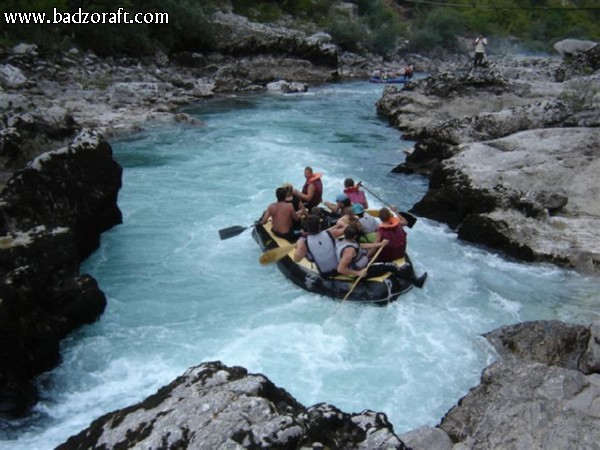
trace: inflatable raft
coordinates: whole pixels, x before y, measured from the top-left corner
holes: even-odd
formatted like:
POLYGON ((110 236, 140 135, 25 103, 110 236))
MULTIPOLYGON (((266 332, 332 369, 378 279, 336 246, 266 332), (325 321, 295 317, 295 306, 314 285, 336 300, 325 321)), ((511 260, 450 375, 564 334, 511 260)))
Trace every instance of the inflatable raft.
POLYGON ((369 82, 373 83, 394 84, 403 84, 409 81, 411 81, 403 76, 401 77, 391 77, 387 78, 383 77, 373 77, 369 78, 369 82))
MULTIPOLYGON (((315 265, 305 258, 297 263, 292 258, 295 248, 290 248, 288 254, 275 263, 281 272, 296 285, 310 292, 336 299, 342 300, 351 289, 356 279, 355 277, 339 275, 334 278, 325 278, 321 276, 315 265)), ((409 291, 414 286, 411 282, 389 273, 379 277, 361 280, 352 291, 346 301, 357 303, 367 303, 379 305, 385 305, 395 300, 402 294, 409 291)), ((254 227, 252 235, 255 240, 263 251, 271 250, 282 247, 290 247, 290 243, 286 240, 276 236, 271 231, 271 221, 264 225, 257 223, 254 227)), ((406 269, 414 271, 407 257, 394 261, 401 268, 405 263, 410 266, 406 269)))

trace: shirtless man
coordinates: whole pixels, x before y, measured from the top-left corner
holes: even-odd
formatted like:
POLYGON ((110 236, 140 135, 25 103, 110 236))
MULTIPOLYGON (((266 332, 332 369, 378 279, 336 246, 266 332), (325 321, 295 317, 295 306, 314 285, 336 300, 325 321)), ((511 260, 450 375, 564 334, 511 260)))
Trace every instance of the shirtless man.
POLYGON ((262 225, 266 224, 270 217, 272 220, 272 230, 274 234, 291 242, 295 242, 297 240, 299 233, 294 232, 294 222, 300 221, 300 217, 299 213, 295 212, 292 204, 286 201, 286 190, 281 187, 276 189, 276 194, 277 202, 270 204, 264 214, 261 220, 262 225))

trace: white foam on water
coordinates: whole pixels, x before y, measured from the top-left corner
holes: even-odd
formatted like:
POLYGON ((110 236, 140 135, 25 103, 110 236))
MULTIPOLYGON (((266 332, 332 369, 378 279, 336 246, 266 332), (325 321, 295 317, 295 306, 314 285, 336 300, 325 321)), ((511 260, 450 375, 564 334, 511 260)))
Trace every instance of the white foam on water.
MULTIPOLYGON (((274 189, 286 181, 301 189, 305 165, 322 172, 326 199, 333 199, 349 176, 362 181, 385 201, 406 210, 423 196, 428 181, 421 177, 390 174, 390 170, 402 160, 409 143, 400 140, 400 134, 376 117, 374 105, 384 88, 359 82, 315 88, 302 96, 240 96, 210 101, 190 111, 206 123, 198 128, 189 126, 155 127, 114 145, 115 157, 124 167, 124 184, 119 199, 125 222, 103 235, 101 248, 82 267, 97 278, 109 301, 101 320, 74 333, 62 344, 63 364, 39 379, 43 398, 34 417, 0 429, 0 446, 13 449, 47 449, 56 447, 102 414, 138 402, 181 375, 188 367, 212 360, 245 367, 251 372, 262 373, 307 406, 326 401, 349 413, 370 409, 386 413, 398 433, 425 425, 434 425, 478 381, 482 371, 497 355, 480 335, 503 325, 527 320, 558 319, 586 323, 599 316, 600 281, 594 277, 585 277, 547 265, 518 263, 460 241, 446 226, 421 218, 409 233, 409 252, 418 273, 428 271, 429 277, 424 289, 416 288, 385 308, 336 302, 305 292, 284 278, 274 265, 260 266, 260 251, 251 237, 251 226, 274 197, 274 189), (218 230, 236 225, 250 227, 238 236, 220 241, 218 230)), ((367 193, 372 207, 384 204, 367 193)))

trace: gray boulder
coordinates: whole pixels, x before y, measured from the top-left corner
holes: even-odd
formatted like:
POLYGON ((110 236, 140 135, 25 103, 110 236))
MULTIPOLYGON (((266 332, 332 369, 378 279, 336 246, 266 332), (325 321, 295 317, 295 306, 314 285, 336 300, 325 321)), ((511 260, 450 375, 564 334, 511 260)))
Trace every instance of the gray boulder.
POLYGON ((307 408, 300 404, 284 390, 276 386, 261 374, 250 374, 242 367, 228 367, 218 362, 210 362, 189 369, 180 377, 140 403, 108 414, 96 420, 85 430, 58 446, 57 450, 101 448, 203 448, 210 449, 259 448, 298 449, 303 448, 370 449, 407 449, 398 438, 384 414, 365 411, 359 414, 347 414, 330 405, 320 404, 307 408))
POLYGON ((587 51, 597 45, 597 43, 593 41, 573 39, 566 39, 556 42, 554 45, 554 49, 560 54, 565 57, 570 57, 587 51))
POLYGON ((517 449, 577 448, 600 449, 600 377, 597 372, 587 375, 580 371, 578 363, 590 344, 591 331, 583 326, 541 321, 531 322, 504 327, 485 335, 500 353, 502 360, 493 364, 483 371, 480 385, 471 390, 443 419, 440 426, 451 438, 455 444, 454 449, 486 449, 490 448, 517 449))

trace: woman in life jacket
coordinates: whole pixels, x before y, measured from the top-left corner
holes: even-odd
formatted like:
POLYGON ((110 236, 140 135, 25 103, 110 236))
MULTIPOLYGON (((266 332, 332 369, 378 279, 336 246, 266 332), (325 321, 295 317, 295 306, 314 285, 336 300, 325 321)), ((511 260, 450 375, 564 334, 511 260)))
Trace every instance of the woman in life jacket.
POLYGON ((360 183, 356 186, 352 178, 346 178, 344 181, 344 193, 350 200, 353 205, 358 204, 362 205, 365 209, 369 208, 365 193, 360 189, 360 183))
POLYGON ((315 214, 309 214, 305 221, 304 226, 308 235, 299 239, 293 258, 295 262, 299 262, 305 257, 316 265, 318 271, 324 277, 333 277, 338 275, 337 270, 338 261, 336 254, 336 241, 344 232, 344 226, 338 225, 322 230, 321 227, 322 222, 320 217, 315 214))
POLYGON ((352 223, 346 227, 344 234, 344 239, 336 244, 336 250, 338 261, 337 271, 343 275, 363 276, 368 278, 380 276, 388 272, 398 275, 402 274, 400 268, 393 263, 375 262, 368 267, 369 261, 369 250, 378 248, 388 243, 386 242, 358 244, 358 239, 360 235, 360 226, 356 223, 352 223))
POLYGON ((379 257, 380 261, 386 261, 390 262, 405 256, 407 240, 407 236, 403 227, 408 224, 402 216, 394 216, 389 209, 384 207, 379 210, 379 218, 381 222, 378 229, 376 242, 380 242, 387 239, 390 243, 383 249, 379 257))
POLYGON ((359 244, 357 240, 360 234, 360 230, 357 224, 350 224, 346 229, 344 233, 345 239, 337 243, 336 250, 339 262, 337 270, 340 274, 347 275, 363 276, 367 278, 380 276, 389 272, 400 278, 405 279, 413 283, 417 287, 422 288, 427 277, 427 272, 420 277, 416 278, 414 271, 409 263, 399 268, 395 263, 389 262, 374 262, 367 268, 369 261, 369 255, 366 249, 375 249, 387 243, 386 241, 368 244, 359 244))
MULTIPOLYGON (((381 252, 378 259, 383 262, 391 262, 406 256, 407 235, 403 227, 407 224, 406 220, 401 216, 394 216, 387 207, 379 210, 379 218, 381 221, 377 234, 376 242, 388 241, 387 245, 381 252)), ((417 278, 409 264, 410 270, 405 270, 403 277, 409 279, 416 286, 420 288, 424 285, 427 275, 426 271, 421 277, 417 278)))
POLYGON ((358 219, 359 224, 360 222, 362 234, 358 241, 364 243, 371 243, 376 242, 377 236, 377 232, 381 223, 378 218, 374 217, 367 213, 366 214, 363 206, 359 204, 354 204, 352 207, 353 212, 358 219))

